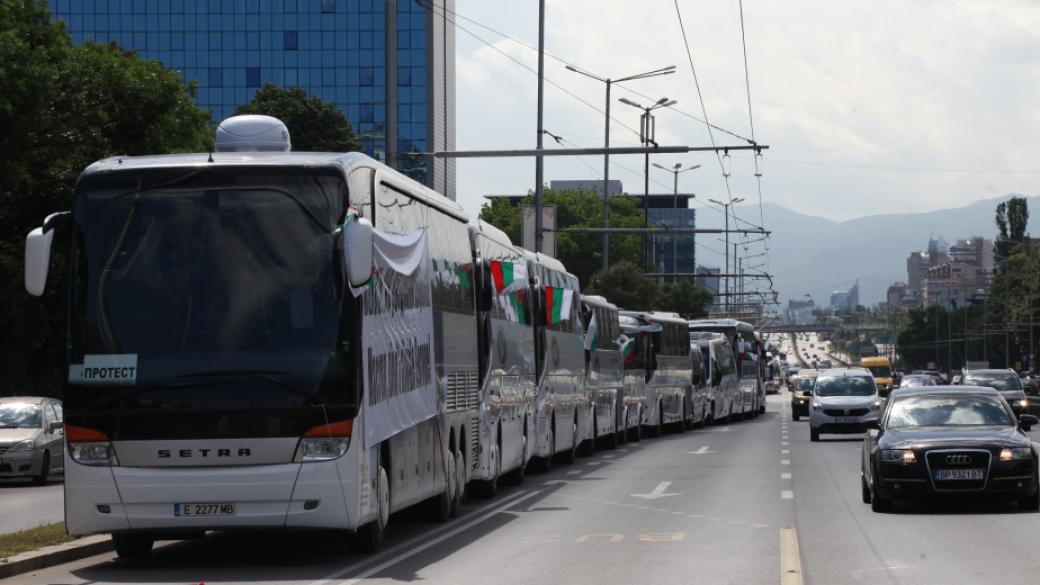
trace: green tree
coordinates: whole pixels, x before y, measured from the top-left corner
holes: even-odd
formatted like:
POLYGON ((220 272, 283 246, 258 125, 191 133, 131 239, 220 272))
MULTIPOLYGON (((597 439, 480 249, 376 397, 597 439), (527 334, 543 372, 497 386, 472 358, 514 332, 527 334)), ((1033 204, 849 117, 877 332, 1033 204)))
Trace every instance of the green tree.
POLYGON ((711 292, 686 280, 681 280, 673 284, 665 286, 661 291, 661 298, 657 305, 660 310, 677 312, 686 319, 695 319, 707 317, 707 307, 712 304, 714 298, 711 292))
POLYGON ((1006 272, 1004 262, 1019 250, 1016 249, 1026 242, 1026 229, 1029 215, 1027 199, 1021 197, 1014 197, 997 205, 995 219, 998 229, 994 247, 994 255, 998 272, 1006 272))
POLYGON ((115 46, 88 43, 74 47, 61 22, 52 21, 44 1, 0 0, 0 125, 0 246, 0 351, 0 371, 4 372, 0 393, 59 393, 64 377, 64 326, 65 322, 63 241, 55 245, 47 294, 41 299, 32 298, 24 291, 22 273, 25 234, 52 212, 70 209, 73 188, 81 170, 93 161, 115 155, 155 154, 204 150, 210 141, 209 114, 193 105, 194 85, 185 86, 177 73, 165 70, 158 62, 146 61, 115 46))
POLYGON ((361 151, 361 145, 348 119, 338 107, 315 96, 310 96, 300 87, 282 88, 269 82, 259 89, 250 103, 238 106, 234 114, 258 114, 276 117, 285 123, 290 133, 293 149, 300 151, 331 152, 361 151))
MULTIPOLYGON (((543 197, 544 205, 555 205, 557 209, 556 229, 576 227, 602 227, 602 199, 595 191, 565 190, 555 191, 546 189, 543 197)), ((556 237, 556 257, 584 283, 602 266, 602 236, 598 234, 580 234, 557 232, 556 237)), ((516 245, 521 245, 521 209, 502 199, 496 199, 482 206, 480 218, 505 231, 516 245)), ((642 213, 633 197, 610 197, 609 202, 610 227, 642 227, 642 213)), ((611 235, 609 255, 611 265, 624 261, 641 266, 643 262, 641 238, 637 236, 611 235)), ((529 194, 519 205, 523 206, 535 204, 533 194, 529 194)))
POLYGON ((608 268, 595 273, 587 281, 582 281, 584 292, 603 296, 611 302, 621 308, 636 310, 652 310, 656 308, 660 292, 657 283, 653 278, 646 276, 643 270, 637 265, 627 261, 613 263, 608 268))

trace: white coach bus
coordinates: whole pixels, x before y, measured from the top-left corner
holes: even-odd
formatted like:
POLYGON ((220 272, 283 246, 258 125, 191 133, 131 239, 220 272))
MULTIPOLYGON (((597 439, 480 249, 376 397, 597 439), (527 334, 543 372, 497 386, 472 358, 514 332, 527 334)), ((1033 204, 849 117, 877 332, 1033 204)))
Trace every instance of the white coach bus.
POLYGON ((765 387, 763 378, 765 359, 764 347, 757 337, 753 327, 748 323, 731 319, 719 319, 715 320, 697 320, 689 321, 689 330, 691 334, 697 332, 712 332, 725 334, 735 356, 735 366, 739 381, 739 393, 727 418, 751 418, 765 412, 766 402, 765 387))
POLYGON ((537 457, 543 469, 549 468, 554 456, 559 455, 563 462, 573 462, 582 442, 593 439, 593 415, 592 402, 584 386, 584 345, 580 314, 580 289, 577 277, 567 272, 562 262, 545 255, 525 250, 535 315, 535 360, 538 376, 538 393, 536 401, 536 418, 533 456, 537 457))
POLYGON ((66 524, 71 534, 112 533, 119 556, 146 556, 156 538, 177 538, 207 531, 261 528, 336 529, 356 532, 365 548, 379 547, 391 512, 426 501, 437 518, 451 514, 478 460, 481 393, 472 252, 466 216, 460 206, 362 154, 289 152, 288 131, 274 118, 248 116, 228 119, 219 128, 215 154, 109 158, 92 164, 78 178, 72 211, 53 215, 27 237, 25 277, 28 292, 43 294, 54 232, 62 229, 68 237, 68 376, 64 400, 68 457, 65 469, 66 524))
POLYGON ((536 369, 534 361, 534 319, 526 256, 521 249, 514 247, 506 233, 485 222, 470 225, 471 242, 476 259, 478 290, 478 337, 480 353, 481 405, 479 428, 478 457, 474 460, 472 480, 480 496, 494 497, 500 478, 516 484, 522 482, 533 443, 536 396, 536 369))

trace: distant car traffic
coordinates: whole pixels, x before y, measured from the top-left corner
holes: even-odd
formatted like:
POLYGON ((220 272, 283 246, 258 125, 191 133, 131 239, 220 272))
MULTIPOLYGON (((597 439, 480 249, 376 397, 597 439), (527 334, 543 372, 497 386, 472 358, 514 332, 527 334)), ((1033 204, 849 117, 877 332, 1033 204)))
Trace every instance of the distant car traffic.
POLYGON ((974 386, 902 387, 893 391, 878 430, 869 432, 863 443, 861 462, 862 500, 876 512, 892 510, 894 500, 931 499, 940 495, 993 496, 1016 500, 1020 509, 1034 511, 1040 508, 1037 469, 1037 453, 1026 433, 1039 420, 1026 413, 1017 419, 1004 399, 993 389, 974 386))
POLYGON ((814 386, 810 416, 810 441, 818 441, 820 434, 826 433, 845 434, 862 432, 876 425, 880 404, 876 386, 873 378, 868 370, 861 368, 837 368, 820 372, 814 386))
POLYGON ((931 370, 915 370, 911 373, 914 375, 924 375, 932 377, 938 385, 944 385, 946 382, 945 378, 942 374, 937 371, 931 370))
POLYGON ((51 474, 63 471, 63 419, 61 402, 54 399, 38 397, 1 397, 0 402, 0 478, 29 477, 38 485, 45 484, 51 474))
POLYGON ((925 375, 913 374, 902 377, 899 387, 904 388, 924 386, 936 386, 937 384, 933 377, 925 375))
POLYGON ((989 387, 999 392, 1002 397, 1009 403, 1016 416, 1028 411, 1029 401, 1025 393, 1020 377, 1011 369, 987 369, 983 370, 968 370, 963 373, 961 383, 966 386, 976 386, 989 387))
POLYGON ((793 388, 791 392, 791 398, 792 420, 799 421, 801 416, 809 417, 810 403, 812 399, 813 389, 818 374, 817 370, 809 369, 805 369, 800 371, 793 388))

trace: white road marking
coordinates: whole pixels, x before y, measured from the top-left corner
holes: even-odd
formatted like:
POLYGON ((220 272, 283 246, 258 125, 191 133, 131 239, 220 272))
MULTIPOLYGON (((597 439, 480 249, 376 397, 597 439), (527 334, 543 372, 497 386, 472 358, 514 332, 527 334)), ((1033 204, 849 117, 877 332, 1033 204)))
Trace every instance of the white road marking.
POLYGON ((781 452, 781 454, 790 454, 790 450, 788 449, 782 449, 781 452))
POLYGON ((782 441, 780 445, 787 446, 789 445, 789 441, 782 441))
POLYGON ((782 459, 781 462, 782 465, 790 465, 790 460, 788 459, 782 459))
POLYGON ((585 464, 589 466, 594 466, 599 465, 603 462, 600 461, 590 461, 585 464))
POLYGON ((784 499, 793 499, 794 496, 793 491, 789 490, 782 490, 781 493, 781 498, 784 499))
POLYGON ((652 500, 670 496, 682 495, 678 493, 666 493, 666 491, 671 482, 660 482, 650 493, 640 494, 633 493, 628 495, 647 500, 652 500))
POLYGON ((542 483, 542 485, 547 486, 554 485, 563 484, 567 483, 563 480, 559 479, 551 479, 553 480, 548 480, 542 483))
POLYGON ((708 454, 715 453, 714 451, 710 451, 708 446, 702 446, 696 451, 687 451, 688 454, 698 454, 696 455, 704 454, 708 454))
MULTIPOLYGON (((499 506, 432 539, 428 541, 429 535, 421 535, 400 544, 389 550, 379 557, 391 556, 387 560, 375 566, 369 568, 352 578, 340 582, 339 585, 353 585, 421 552, 473 527, 502 512, 522 501, 530 498, 541 493, 537 490, 525 494, 521 492, 514 497, 505 501, 499 506), (416 544, 421 540, 426 540, 421 544, 416 544)), ((323 585, 355 570, 357 567, 347 567, 311 583, 310 585, 323 585)))
POLYGON ((582 472, 579 470, 571 470, 566 472, 568 476, 569 475, 576 475, 582 472))
POLYGON ((792 478, 792 474, 789 472, 785 472, 781 473, 781 479, 786 479, 788 480, 792 478))

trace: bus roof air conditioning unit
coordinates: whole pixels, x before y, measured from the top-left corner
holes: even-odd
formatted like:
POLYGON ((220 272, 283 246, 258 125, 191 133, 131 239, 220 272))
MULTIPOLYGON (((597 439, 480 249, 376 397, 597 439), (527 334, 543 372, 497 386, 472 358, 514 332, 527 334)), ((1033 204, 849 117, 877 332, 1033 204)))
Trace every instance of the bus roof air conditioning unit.
POLYGON ((289 132, 285 124, 277 118, 261 115, 241 115, 228 118, 221 122, 216 131, 215 148, 216 152, 289 152, 291 148, 291 142, 289 132))

